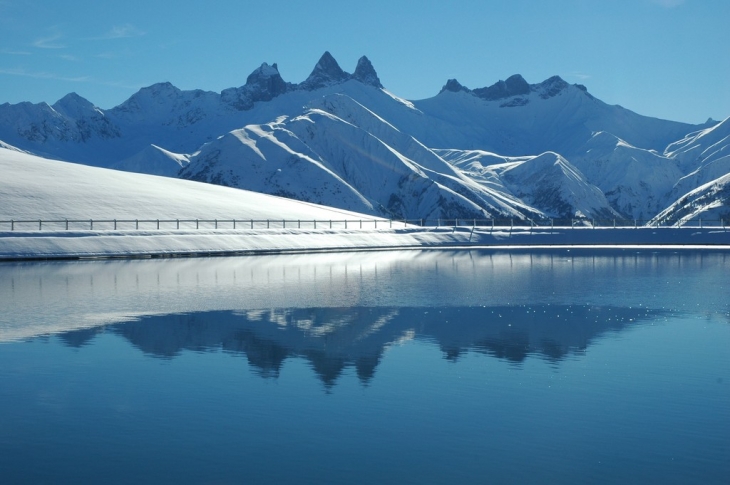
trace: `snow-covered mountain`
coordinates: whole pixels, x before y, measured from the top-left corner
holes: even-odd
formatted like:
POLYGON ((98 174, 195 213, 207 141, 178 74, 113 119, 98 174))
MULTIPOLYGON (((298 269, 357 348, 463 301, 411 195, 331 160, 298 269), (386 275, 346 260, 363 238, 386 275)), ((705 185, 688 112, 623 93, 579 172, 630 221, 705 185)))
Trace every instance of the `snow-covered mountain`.
POLYGON ((605 196, 598 187, 589 183, 580 171, 563 157, 553 152, 546 152, 538 156, 514 157, 504 157, 486 151, 435 150, 465 173, 486 187, 510 193, 544 213, 544 217, 559 218, 573 218, 612 219, 622 217, 610 205, 605 196))
POLYGON ((242 218, 267 219, 362 219, 362 215, 307 203, 253 192, 153 175, 121 172, 42 158, 5 147, 0 147, 0 214, 0 220, 21 219, 154 219, 162 217, 185 219, 242 218))
POLYGON ((522 218, 568 217, 649 219, 693 190, 729 174, 728 143, 730 121, 693 125, 646 117, 596 99, 582 85, 570 85, 557 76, 532 85, 518 74, 483 88, 469 89, 452 78, 434 98, 408 102, 384 89, 371 62, 362 56, 352 74, 344 71, 329 53, 324 53, 306 80, 298 84, 283 81, 276 64, 264 63, 250 74, 243 86, 226 89, 219 93, 198 90, 183 91, 166 82, 143 88, 119 106, 105 111, 73 93, 53 104, 0 104, 0 140, 21 150, 53 158, 102 167, 187 178, 310 201, 372 214, 412 219, 506 217, 522 218))

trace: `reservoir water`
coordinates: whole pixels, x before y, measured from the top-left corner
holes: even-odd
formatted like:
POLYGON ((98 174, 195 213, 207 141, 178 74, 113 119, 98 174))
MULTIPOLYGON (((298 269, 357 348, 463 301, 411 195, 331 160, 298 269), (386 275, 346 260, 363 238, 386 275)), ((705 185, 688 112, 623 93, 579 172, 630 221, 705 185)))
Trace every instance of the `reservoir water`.
POLYGON ((727 484, 730 476, 730 253, 708 251, 556 250, 515 252, 465 251, 414 251, 227 258, 0 264, 0 483, 208 483, 367 484, 596 483, 727 484))

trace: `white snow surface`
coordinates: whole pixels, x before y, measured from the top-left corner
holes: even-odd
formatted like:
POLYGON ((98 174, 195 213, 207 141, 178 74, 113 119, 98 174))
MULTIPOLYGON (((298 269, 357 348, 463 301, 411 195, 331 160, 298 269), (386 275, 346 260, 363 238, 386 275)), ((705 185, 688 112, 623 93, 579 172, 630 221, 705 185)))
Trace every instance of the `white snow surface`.
POLYGON ((440 247, 626 244, 709 244, 730 246, 730 231, 713 230, 585 229, 454 227, 424 228, 380 220, 379 228, 374 218, 365 215, 242 190, 170 178, 123 172, 45 159, 0 147, 0 171, 4 176, 0 181, 0 259, 36 259, 78 257, 110 257, 260 253, 302 251, 328 251, 440 247), (83 220, 198 219, 240 220, 237 228, 175 228, 111 229, 107 221, 106 228, 88 229, 48 229, 48 220, 68 219, 83 220), (271 227, 246 227, 245 221, 250 219, 271 220, 271 227), (306 221, 320 220, 320 226, 294 227, 293 220, 306 221), (46 220, 46 230, 32 226, 36 220, 46 220), (291 224, 285 228, 282 220, 288 220, 291 224))

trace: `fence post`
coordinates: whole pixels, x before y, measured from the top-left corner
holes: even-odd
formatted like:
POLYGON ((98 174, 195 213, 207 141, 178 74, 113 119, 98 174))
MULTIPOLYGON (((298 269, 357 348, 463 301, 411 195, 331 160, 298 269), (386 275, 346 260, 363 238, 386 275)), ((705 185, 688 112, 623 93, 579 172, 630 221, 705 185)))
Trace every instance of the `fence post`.
POLYGON ((282 228, 285 229, 286 227, 285 222, 287 221, 283 220, 282 221, 282 228))
POLYGON ((344 224, 345 222, 345 229, 349 228, 348 227, 347 222, 348 222, 345 218, 344 224))
POLYGON ((378 222, 376 218, 374 222, 375 224, 375 229, 377 229, 377 222, 378 222))
POLYGON ((592 219, 592 228, 595 229, 595 219, 592 219))
POLYGON ((118 220, 114 219, 114 230, 117 230, 117 221, 118 220))
POLYGON ((250 228, 253 229, 254 225, 253 227, 253 221, 251 218, 250 224, 250 228))
POLYGON ((360 229, 362 229, 362 220, 359 221, 360 229))
POLYGON ((267 229, 271 228, 270 227, 270 221, 271 220, 267 219, 267 229))
POLYGON ((330 219, 329 222, 329 226, 331 230, 332 228, 332 220, 330 219))
POLYGON ((39 219, 39 231, 42 230, 42 220, 39 219))
POLYGON ((14 231, 14 220, 11 219, 11 231, 14 231))
POLYGON ((513 220, 511 217, 510 222, 510 229, 514 228, 513 227, 513 220))
POLYGON ((392 228, 392 219, 390 219, 389 222, 389 227, 392 228))
POLYGON ((636 230, 637 226, 637 221, 638 220, 634 219, 634 227, 636 230))
POLYGON ((316 220, 317 219, 313 220, 313 226, 315 230, 317 226, 316 225, 316 220))
POLYGON ((454 227, 458 227, 458 218, 455 219, 454 227))
POLYGON ((440 227, 441 225, 441 219, 439 219, 441 218, 437 219, 437 227, 440 227))
POLYGON ((301 226, 301 220, 298 220, 298 227, 300 230, 301 226))
POLYGON ((551 218, 550 220, 551 224, 551 231, 554 227, 554 219, 551 218))
POLYGON ((68 230, 69 224, 68 219, 65 219, 65 229, 68 230))
POLYGON ((90 230, 93 230, 93 219, 90 219, 90 230))
POLYGON ((137 231, 139 227, 139 223, 138 219, 135 219, 135 227, 137 231))
MULTIPOLYGON (((179 219, 176 219, 176 229, 179 229, 179 219)), ((234 229, 235 227, 235 220, 234 222, 234 229)))
POLYGON ((160 220, 158 219, 156 220, 157 230, 161 229, 160 228, 160 220))
POLYGON ((613 222, 613 227, 615 230, 616 226, 616 220, 614 217, 613 222))
POLYGON ((702 223, 702 219, 700 217, 699 222, 699 227, 701 228, 703 227, 702 223))
POLYGON ((235 231, 236 227, 236 221, 234 217, 233 222, 233 228, 235 231))
POLYGON ((199 229, 199 221, 196 217, 195 223, 196 221, 196 229, 199 229))

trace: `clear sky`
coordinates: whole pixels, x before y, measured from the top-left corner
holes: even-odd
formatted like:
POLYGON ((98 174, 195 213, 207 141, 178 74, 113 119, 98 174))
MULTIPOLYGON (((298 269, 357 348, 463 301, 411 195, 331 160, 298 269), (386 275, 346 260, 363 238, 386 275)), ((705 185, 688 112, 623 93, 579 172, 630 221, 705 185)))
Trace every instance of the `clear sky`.
POLYGON ((610 104, 618 104, 644 115, 694 123, 730 117, 730 0, 357 0, 218 0, 174 2, 155 0, 0 0, 0 102, 53 102, 73 91, 105 109, 118 105, 142 87, 166 80, 180 88, 216 91, 244 84, 247 75, 263 62, 277 63, 285 81, 303 82, 323 52, 329 50, 345 71, 352 72, 360 55, 368 55, 387 90, 413 101, 435 95, 450 77, 471 88, 487 86, 518 72, 533 84, 556 74, 571 83, 583 83, 593 95, 610 104))

